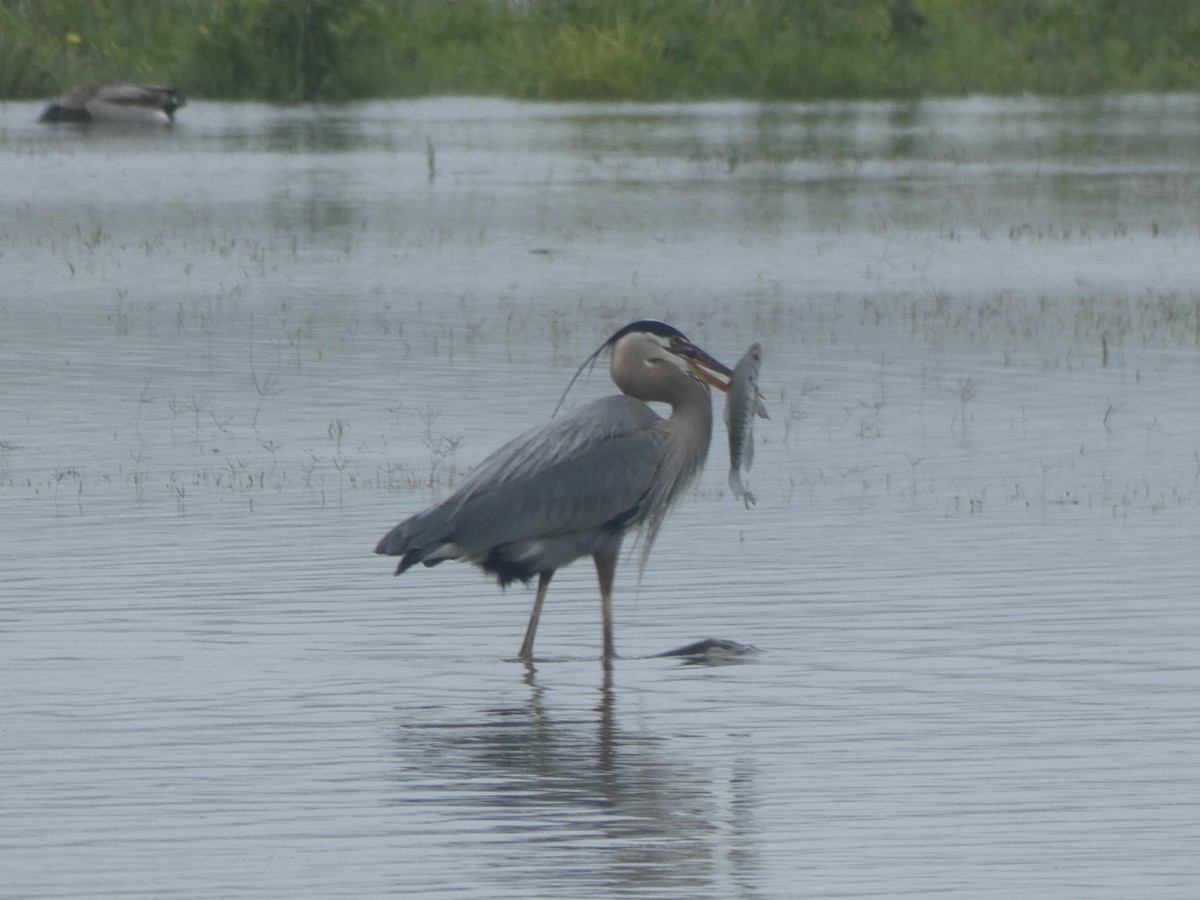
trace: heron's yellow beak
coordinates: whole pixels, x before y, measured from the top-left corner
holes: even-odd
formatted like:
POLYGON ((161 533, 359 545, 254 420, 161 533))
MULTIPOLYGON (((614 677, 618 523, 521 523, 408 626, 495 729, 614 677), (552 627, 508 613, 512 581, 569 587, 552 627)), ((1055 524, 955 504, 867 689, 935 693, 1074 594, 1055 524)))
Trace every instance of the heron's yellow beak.
MULTIPOLYGON (((691 343, 679 354, 690 363, 690 368, 695 377, 724 393, 729 392, 732 370, 700 348, 691 343)), ((757 393, 759 401, 757 411, 759 417, 769 419, 765 405, 765 398, 761 391, 757 393)))
POLYGON ((690 344, 679 353, 689 364, 689 368, 694 376, 723 392, 728 392, 732 371, 726 366, 695 345, 690 344), (718 376, 725 376, 723 380, 718 376))

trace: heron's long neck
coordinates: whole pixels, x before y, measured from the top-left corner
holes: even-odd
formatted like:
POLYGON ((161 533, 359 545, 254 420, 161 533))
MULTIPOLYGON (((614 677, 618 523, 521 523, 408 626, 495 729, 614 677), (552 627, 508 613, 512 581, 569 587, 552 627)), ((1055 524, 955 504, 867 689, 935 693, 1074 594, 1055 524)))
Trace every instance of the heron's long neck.
POLYGON ((662 460, 646 506, 641 564, 643 570, 658 532, 671 508, 686 488, 699 474, 706 460, 711 440, 712 422, 712 409, 709 388, 689 378, 689 385, 678 393, 672 406, 672 413, 662 426, 666 436, 662 460))
POLYGON ((680 490, 696 477, 706 460, 711 441, 713 415, 710 391, 708 387, 693 379, 689 379, 686 387, 681 391, 672 408, 672 413, 667 422, 667 455, 671 470, 679 473, 681 482, 678 488, 680 490))

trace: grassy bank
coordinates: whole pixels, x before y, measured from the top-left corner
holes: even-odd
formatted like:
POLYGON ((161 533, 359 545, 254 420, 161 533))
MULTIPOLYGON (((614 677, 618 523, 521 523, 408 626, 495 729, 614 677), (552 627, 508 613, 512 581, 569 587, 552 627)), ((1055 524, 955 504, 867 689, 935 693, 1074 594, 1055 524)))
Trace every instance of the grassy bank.
POLYGON ((1200 91, 1200 3, 1190 0, 625 0, 162 0, 71 1, 0 0, 0 98, 50 97, 88 80, 169 81, 200 97, 285 102, 451 94, 494 95, 543 99, 679 100, 724 97, 759 99, 868 98, 1022 93, 1073 94, 1112 91, 1200 91))

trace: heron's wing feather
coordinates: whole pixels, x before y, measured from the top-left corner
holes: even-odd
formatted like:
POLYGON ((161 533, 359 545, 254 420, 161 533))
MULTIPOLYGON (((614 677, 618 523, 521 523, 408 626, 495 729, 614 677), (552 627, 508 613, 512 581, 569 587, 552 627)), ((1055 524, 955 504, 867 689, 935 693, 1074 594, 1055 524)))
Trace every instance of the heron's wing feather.
POLYGON ((663 420, 643 403, 623 395, 614 395, 584 405, 574 410, 570 414, 537 427, 512 440, 483 460, 469 478, 447 502, 457 497, 466 496, 482 488, 521 480, 530 474, 550 468, 562 462, 576 458, 606 440, 647 430, 663 420))
POLYGON ((643 431, 601 437, 594 445, 579 448, 571 455, 558 457, 546 465, 527 468, 518 476, 487 485, 469 495, 455 511, 454 543, 471 548, 557 537, 607 526, 620 528, 637 518, 639 504, 649 491, 661 454, 659 440, 654 431, 643 431))
POLYGON ((499 545, 555 538, 605 526, 623 524, 637 515, 637 505, 651 486, 662 452, 661 418, 641 402, 621 395, 586 404, 572 413, 517 437, 484 460, 468 480, 445 501, 401 523, 380 542, 377 552, 393 555, 416 553, 413 562, 447 544, 463 555, 479 554, 499 545))

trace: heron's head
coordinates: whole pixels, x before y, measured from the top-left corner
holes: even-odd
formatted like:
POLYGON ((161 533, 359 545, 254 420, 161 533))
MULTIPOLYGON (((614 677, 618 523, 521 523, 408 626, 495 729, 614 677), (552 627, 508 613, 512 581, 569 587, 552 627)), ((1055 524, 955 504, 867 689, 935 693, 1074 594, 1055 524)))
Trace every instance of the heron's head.
POLYGON ((674 369, 687 376, 724 392, 729 388, 730 369, 687 338, 681 331, 665 323, 654 320, 642 320, 630 324, 617 331, 604 345, 612 351, 612 377, 620 384, 621 376, 637 369, 648 370, 651 377, 660 376, 674 369))
POLYGON ((645 400, 667 399, 647 394, 643 389, 628 390, 631 378, 650 390, 667 385, 668 374, 674 371, 726 393, 729 389, 732 370, 689 339, 679 329, 660 321, 647 319, 633 322, 616 331, 580 367, 568 386, 567 391, 581 372, 607 349, 612 353, 611 372, 614 381, 626 392, 645 400))

